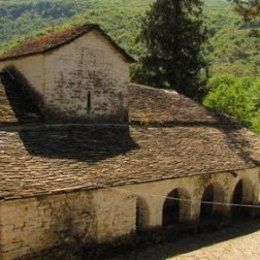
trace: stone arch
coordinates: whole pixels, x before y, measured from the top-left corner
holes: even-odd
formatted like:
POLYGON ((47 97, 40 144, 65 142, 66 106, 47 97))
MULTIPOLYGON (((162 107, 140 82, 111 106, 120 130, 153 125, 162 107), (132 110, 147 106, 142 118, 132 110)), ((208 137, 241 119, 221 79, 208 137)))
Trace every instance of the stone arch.
POLYGON ((170 192, 165 200, 163 205, 162 224, 164 226, 171 226, 178 223, 185 222, 190 220, 191 210, 191 198, 188 192, 185 190, 181 188, 176 188, 170 192), (176 198, 176 200, 172 199, 170 198, 176 198))
POLYGON ((149 207, 145 199, 141 197, 139 197, 137 198, 136 209, 136 231, 140 231, 148 227, 149 226, 150 218, 150 214, 149 207))
MULTIPOLYGON (((243 178, 239 180, 238 181, 233 190, 232 199, 231 203, 236 204, 253 204, 254 202, 254 190, 253 183, 247 178, 243 178)), ((239 218, 246 218, 252 216, 252 209, 251 209, 247 207, 241 207, 233 205, 231 205, 231 214, 232 218, 238 219, 239 218)))
POLYGON ((200 211, 200 220, 204 220, 214 218, 218 218, 223 216, 223 213, 225 208, 223 204, 213 204, 213 202, 218 203, 223 203, 225 199, 225 194, 224 190, 220 184, 218 183, 211 183, 205 188, 201 198, 200 211))

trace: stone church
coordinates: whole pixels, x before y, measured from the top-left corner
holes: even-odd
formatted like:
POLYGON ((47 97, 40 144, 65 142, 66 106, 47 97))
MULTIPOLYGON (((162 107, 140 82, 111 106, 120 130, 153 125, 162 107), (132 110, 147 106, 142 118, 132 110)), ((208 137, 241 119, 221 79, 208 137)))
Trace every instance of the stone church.
POLYGON ((231 218, 239 214, 255 214, 255 210, 234 206, 240 204, 257 204, 259 197, 259 176, 260 140, 255 134, 241 127, 228 117, 206 109, 195 102, 175 92, 129 83, 129 65, 135 61, 96 25, 83 25, 64 31, 49 33, 23 43, 0 57, 0 259, 34 258, 57 250, 66 249, 92 243, 102 244, 111 242, 139 231, 182 223, 198 223, 204 218, 224 217, 231 218))

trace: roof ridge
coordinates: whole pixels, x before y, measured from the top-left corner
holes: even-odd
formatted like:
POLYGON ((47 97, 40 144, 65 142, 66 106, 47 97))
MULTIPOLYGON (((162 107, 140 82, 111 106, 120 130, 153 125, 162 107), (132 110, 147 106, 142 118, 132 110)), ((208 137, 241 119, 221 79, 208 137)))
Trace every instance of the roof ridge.
POLYGON ((68 28, 61 29, 57 28, 49 32, 37 36, 29 37, 25 39, 19 44, 10 49, 6 52, 0 55, 0 63, 11 59, 15 59, 33 55, 40 54, 44 53, 48 51, 53 50, 71 42, 93 30, 99 31, 111 44, 128 62, 134 62, 134 59, 123 49, 114 42, 112 38, 103 31, 98 24, 90 23, 86 23, 82 24, 77 24, 68 28))

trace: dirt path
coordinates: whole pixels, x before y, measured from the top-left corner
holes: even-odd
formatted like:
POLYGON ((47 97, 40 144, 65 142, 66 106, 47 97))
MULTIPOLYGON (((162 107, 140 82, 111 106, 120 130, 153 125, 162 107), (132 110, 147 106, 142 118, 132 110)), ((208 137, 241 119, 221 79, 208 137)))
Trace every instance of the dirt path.
POLYGON ((133 251, 130 253, 112 258, 109 260, 134 259, 164 259, 193 260, 198 259, 206 260, 210 259, 237 260, 260 260, 260 219, 259 219, 232 225, 233 226, 220 231, 212 232, 204 234, 196 235, 189 237, 183 238, 178 241, 144 249, 133 251))

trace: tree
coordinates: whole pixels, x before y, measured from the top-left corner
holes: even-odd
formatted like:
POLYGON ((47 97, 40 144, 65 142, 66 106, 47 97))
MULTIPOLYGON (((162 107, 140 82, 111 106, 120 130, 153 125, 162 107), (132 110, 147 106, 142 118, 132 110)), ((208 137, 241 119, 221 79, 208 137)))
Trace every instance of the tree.
POLYGON ((256 79, 245 77, 237 77, 229 75, 223 75, 217 76, 211 78, 208 85, 209 89, 209 93, 203 102, 204 106, 223 112, 227 114, 235 117, 244 125, 252 128, 255 132, 260 133, 260 79, 256 79))
POLYGON ((244 17, 245 21, 249 21, 255 19, 255 18, 259 18, 260 14, 260 0, 228 0, 232 2, 236 5, 236 11, 244 17))
POLYGON ((132 72, 132 80, 138 83, 151 85, 158 87, 171 88, 189 97, 199 100, 206 94, 205 80, 202 80, 201 73, 206 67, 206 63, 202 55, 202 45, 206 40, 206 31, 203 27, 202 9, 203 5, 203 0, 158 0, 152 5, 151 9, 143 20, 142 25, 142 30, 139 39, 146 47, 147 51, 141 58, 139 63, 132 72))

